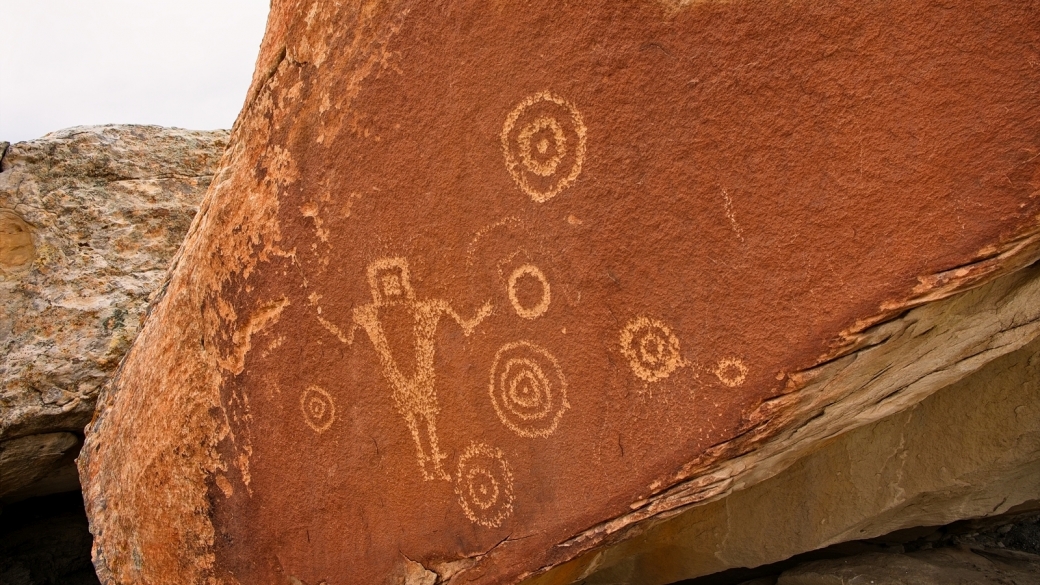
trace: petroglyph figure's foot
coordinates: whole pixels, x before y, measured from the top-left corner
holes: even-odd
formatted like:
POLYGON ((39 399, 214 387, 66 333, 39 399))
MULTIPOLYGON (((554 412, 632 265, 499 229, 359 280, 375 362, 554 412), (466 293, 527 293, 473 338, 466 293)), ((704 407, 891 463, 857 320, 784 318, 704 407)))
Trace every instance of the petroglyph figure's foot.
POLYGON ((447 457, 439 449, 436 432, 436 423, 433 416, 421 414, 407 414, 406 420, 417 449, 417 457, 422 475, 425 481, 440 480, 451 480, 450 476, 444 469, 442 463, 447 457), (420 420, 425 422, 425 434, 420 429, 420 420), (424 446, 423 436, 425 435, 427 442, 424 446))
POLYGON ((452 477, 443 469, 442 461, 448 457, 440 452, 436 445, 435 438, 431 436, 431 442, 433 447, 429 456, 424 462, 424 475, 427 475, 427 479, 444 480, 450 481, 452 477))

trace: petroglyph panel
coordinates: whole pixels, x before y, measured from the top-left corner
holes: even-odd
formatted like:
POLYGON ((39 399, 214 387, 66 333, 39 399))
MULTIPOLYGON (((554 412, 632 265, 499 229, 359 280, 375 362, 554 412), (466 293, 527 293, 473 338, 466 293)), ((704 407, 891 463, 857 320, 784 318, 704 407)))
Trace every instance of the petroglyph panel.
MULTIPOLYGON (((404 556, 430 568, 464 559, 475 564, 450 581, 506 584, 625 532, 612 519, 651 516, 687 496, 676 483, 709 476, 718 459, 769 443, 771 424, 787 424, 806 369, 838 353, 883 311, 901 312, 910 298, 930 298, 999 271, 1010 251, 1030 249, 1040 202, 1034 195, 1040 165, 1035 96, 1040 70, 1033 66, 1040 16, 1025 3, 943 6, 921 1, 897 12, 864 2, 801 3, 693 2, 680 9, 661 2, 525 3, 521 4, 368 3, 314 4, 314 11, 276 10, 255 85, 219 173, 165 289, 127 362, 116 398, 149 388, 126 405, 166 404, 185 409, 169 421, 217 413, 198 436, 225 437, 188 470, 225 469, 233 496, 199 497, 203 527, 188 535, 155 533, 150 550, 216 533, 212 563, 245 583, 269 583, 291 574, 310 584, 348 574, 356 583, 382 583, 404 556), (299 394, 312 386, 327 391, 332 408, 305 407, 299 394)), ((118 439, 130 441, 146 430, 127 408, 118 439)), ((142 461, 180 459, 151 451, 142 461)), ((131 542, 111 541, 111 551, 131 550, 131 542)))
POLYGON ((543 91, 523 99, 508 115, 502 130, 501 141, 507 169, 519 188, 536 202, 542 203, 551 199, 573 183, 581 173, 586 151, 586 128, 582 117, 577 108, 566 100, 547 91, 543 91))

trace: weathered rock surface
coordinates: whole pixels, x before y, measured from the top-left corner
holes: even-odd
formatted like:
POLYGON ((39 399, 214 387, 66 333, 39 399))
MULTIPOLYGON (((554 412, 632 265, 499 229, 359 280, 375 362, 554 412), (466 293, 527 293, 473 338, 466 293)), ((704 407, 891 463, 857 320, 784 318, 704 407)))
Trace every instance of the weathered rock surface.
POLYGON ((0 478, 0 500, 78 487, 72 460, 80 443, 77 436, 92 416, 99 388, 110 378, 139 329, 149 296, 156 290, 195 213, 226 144, 227 131, 193 131, 146 126, 95 126, 72 128, 7 147, 0 164, 0 359, 0 478), (35 492, 25 481, 31 477, 44 482, 35 492), (59 444, 65 451, 53 452, 59 444))
POLYGON ((452 5, 275 1, 254 81, 221 167, 166 286, 91 426, 80 461, 100 576, 110 583, 254 583, 515 582, 642 532, 654 522, 769 479, 830 438, 907 408, 1040 336, 1036 278, 1021 269, 1038 259, 1040 119, 1035 116, 1040 13, 1015 1, 945 6, 921 1, 892 6, 846 1, 823 4, 607 2, 452 5))

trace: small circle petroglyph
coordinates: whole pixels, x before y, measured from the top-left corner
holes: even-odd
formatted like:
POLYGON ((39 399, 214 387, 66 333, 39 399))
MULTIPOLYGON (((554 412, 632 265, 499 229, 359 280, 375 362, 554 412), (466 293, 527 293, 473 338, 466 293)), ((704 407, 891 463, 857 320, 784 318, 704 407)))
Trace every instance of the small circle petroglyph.
POLYGON ((456 480, 455 490, 464 512, 468 519, 477 524, 488 527, 497 527, 512 513, 513 493, 513 478, 502 451, 484 444, 475 443, 470 445, 459 459, 456 480))
POLYGON ((684 364, 680 354, 679 341, 668 326, 660 321, 644 317, 638 317, 629 323, 622 331, 620 337, 621 350, 636 376, 647 382, 654 382, 667 377, 677 368, 684 364))
POLYGON ((574 182, 581 172, 586 150, 586 128, 581 115, 575 107, 565 100, 546 91, 524 98, 507 116, 501 137, 507 170, 521 190, 535 201, 540 203, 550 200, 574 182))
POLYGON ((489 391, 494 409, 505 426, 522 437, 547 437, 555 431, 563 414, 569 406, 566 395, 566 381, 558 362, 546 349, 527 341, 506 343, 497 351, 491 370, 489 391))
POLYGON ((309 386, 301 395, 300 403, 306 424, 320 434, 331 426, 335 417, 335 409, 334 402, 330 394, 318 386, 309 386))
POLYGON ((509 278, 507 290, 510 301, 517 315, 525 319, 534 319, 542 315, 548 310, 551 300, 550 286, 543 272, 533 265, 527 264, 514 269, 509 278), (539 283, 542 292, 538 303, 531 307, 525 307, 518 298, 516 287, 519 280, 525 277, 535 278, 539 283))
POLYGON ((729 387, 736 387, 742 384, 746 379, 748 372, 747 366, 740 360, 736 358, 726 358, 720 360, 712 372, 723 384, 729 387))

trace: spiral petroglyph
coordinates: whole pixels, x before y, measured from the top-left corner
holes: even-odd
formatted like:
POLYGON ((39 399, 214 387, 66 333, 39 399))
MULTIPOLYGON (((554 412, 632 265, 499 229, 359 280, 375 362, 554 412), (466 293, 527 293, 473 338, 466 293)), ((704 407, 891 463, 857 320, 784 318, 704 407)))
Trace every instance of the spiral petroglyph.
POLYGON ((535 201, 540 203, 550 200, 574 182, 581 172, 586 150, 586 129, 581 115, 575 107, 565 100, 544 90, 521 101, 507 117, 503 129, 501 139, 507 169, 518 186, 535 201))
POLYGON ((487 527, 497 527, 512 513, 513 493, 513 478, 509 467, 501 450, 487 445, 474 443, 470 445, 459 459, 456 480, 455 490, 464 512, 468 519, 477 524, 487 527))
POLYGON ((638 317, 629 323, 622 331, 620 337, 621 350, 636 376, 647 382, 654 382, 667 377, 676 369, 685 364, 680 355, 679 340, 663 322, 645 317, 638 317))
POLYGON ((320 434, 331 426, 335 417, 335 406, 331 395, 320 387, 310 386, 301 394, 300 403, 306 424, 320 434))
POLYGON ((502 423, 519 435, 525 437, 547 437, 555 431, 563 414, 569 406, 566 395, 566 380, 557 360, 545 349, 527 341, 507 343, 499 349, 492 364, 489 390, 493 406, 502 423))

